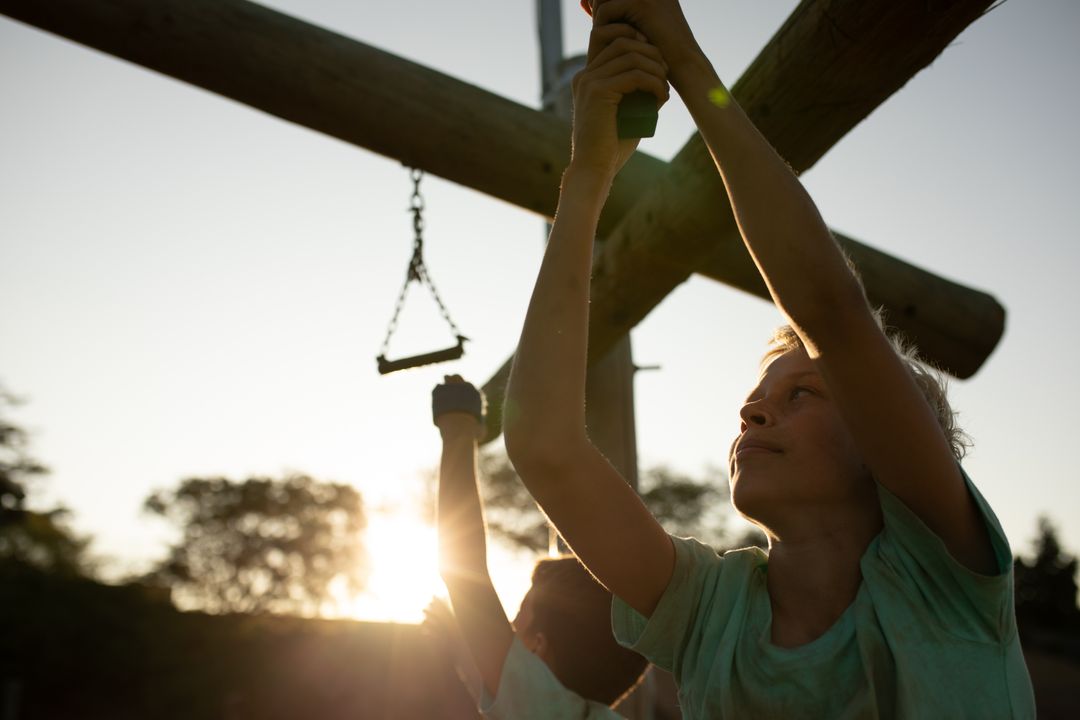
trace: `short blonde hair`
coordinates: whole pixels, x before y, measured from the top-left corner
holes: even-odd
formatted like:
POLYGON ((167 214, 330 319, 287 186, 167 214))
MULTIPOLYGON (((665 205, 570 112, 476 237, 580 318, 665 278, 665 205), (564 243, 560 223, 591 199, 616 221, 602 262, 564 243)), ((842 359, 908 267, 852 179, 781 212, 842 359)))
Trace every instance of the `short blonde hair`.
MULTIPOLYGON (((952 409, 947 396, 947 382, 943 373, 919 357, 917 348, 897 333, 886 328, 880 310, 874 312, 875 319, 898 355, 907 367, 923 396, 932 409, 956 460, 961 460, 972 443, 969 437, 958 425, 956 412, 952 409)), ((803 348, 802 340, 791 326, 785 325, 776 329, 769 342, 769 348, 762 360, 762 367, 777 357, 790 351, 803 348)))

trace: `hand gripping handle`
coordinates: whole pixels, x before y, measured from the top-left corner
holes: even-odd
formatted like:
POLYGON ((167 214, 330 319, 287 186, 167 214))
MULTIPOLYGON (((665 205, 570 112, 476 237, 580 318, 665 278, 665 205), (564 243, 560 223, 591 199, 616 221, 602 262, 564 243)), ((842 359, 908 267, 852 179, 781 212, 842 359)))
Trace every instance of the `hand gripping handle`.
POLYGON ((444 383, 435 387, 432 392, 432 413, 434 422, 443 414, 454 412, 464 412, 472 415, 483 425, 486 408, 486 400, 482 392, 469 383, 444 383))

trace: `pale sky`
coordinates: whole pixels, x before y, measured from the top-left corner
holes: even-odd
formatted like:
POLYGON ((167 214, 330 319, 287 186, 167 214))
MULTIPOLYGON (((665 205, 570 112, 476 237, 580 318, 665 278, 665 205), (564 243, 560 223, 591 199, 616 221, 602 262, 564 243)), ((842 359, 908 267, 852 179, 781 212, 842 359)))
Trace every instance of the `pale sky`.
MULTIPOLYGON (((12 21, 0 21, 0 382, 29 401, 11 419, 33 431, 33 454, 52 468, 39 502, 62 502, 117 567, 138 568, 162 553, 169 532, 139 513, 146 494, 194 475, 248 476, 296 470, 359 487, 371 509, 387 508, 373 553, 391 558, 394 516, 410 523, 438 455, 438 438, 429 418, 429 390, 447 370, 484 383, 513 349, 543 248, 543 221, 534 215, 436 178, 426 178, 428 267, 457 323, 472 341, 462 362, 386 377, 377 376, 374 362, 411 250, 408 173, 400 164, 12 21)), ((952 383, 952 399, 976 444, 964 465, 997 512, 1014 548, 1026 553, 1041 512, 1058 523, 1066 548, 1080 553, 1080 473, 1068 458, 1080 425, 1079 339, 1070 313, 1080 309, 1080 236, 1076 73, 1080 66, 1080 5, 1068 0, 1011 0, 971 26, 931 65, 841 141, 803 179, 832 228, 996 297, 1008 311, 1005 338, 975 378, 952 383)), ((697 277, 677 289, 633 333, 635 360, 663 369, 637 376, 638 449, 644 466, 662 462, 692 473, 723 462, 766 339, 780 317, 768 303, 697 277)), ((533 2, 502 3, 482 16, 438 0, 409 3, 280 0, 269 5, 536 108, 539 95, 538 47, 533 2)), ((685 0, 686 14, 723 78, 732 84, 795 6, 794 0, 685 0)), ((447 332, 418 292, 407 310, 396 355, 448 345, 447 332)), ((662 111, 658 133, 641 149, 669 160, 692 133, 689 117, 676 98, 662 111)), ((567 54, 583 51, 590 23, 573 2, 565 0, 564 25, 567 54)), ((499 580, 506 604, 513 604, 529 564, 519 560, 516 580, 499 580)), ((422 607, 427 597, 418 589, 403 606, 422 607)), ((396 563, 430 564, 398 555, 396 563)))

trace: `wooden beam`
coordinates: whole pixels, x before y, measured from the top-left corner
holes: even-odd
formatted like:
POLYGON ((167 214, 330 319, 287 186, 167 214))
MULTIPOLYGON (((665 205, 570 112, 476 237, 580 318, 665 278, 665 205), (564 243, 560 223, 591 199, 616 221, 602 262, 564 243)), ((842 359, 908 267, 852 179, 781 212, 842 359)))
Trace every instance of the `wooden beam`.
MULTIPOLYGON (((967 378, 974 374, 994 349, 1004 330, 1005 310, 991 295, 961 285, 868 246, 833 230, 834 236, 857 267, 872 305, 884 308, 888 325, 898 330, 917 344, 922 354, 956 377, 967 378)), ((698 269, 707 276, 723 272, 727 284, 760 297, 767 297, 767 289, 733 229, 731 239, 703 260, 698 269)))
MULTIPOLYGON (((876 107, 936 58, 960 32, 984 13, 994 0, 966 0, 899 3, 889 0, 803 0, 731 90, 745 112, 796 172, 803 172, 876 107)), ((740 239, 722 181, 700 136, 695 135, 670 164, 665 174, 607 237, 594 262, 590 310, 589 361, 600 357, 695 270, 762 297, 769 297, 740 239)), ((839 238, 862 274, 871 301, 884 306, 888 323, 904 330, 928 359, 958 377, 971 377, 995 347, 1004 330, 1004 309, 988 294, 962 287, 844 237, 839 238)), ((499 408, 511 365, 509 359, 484 387, 493 408, 499 408)), ((501 417, 489 412, 488 439, 500 432, 501 417)))
MULTIPOLYGON (((900 3, 889 0, 804 0, 731 90, 755 124, 797 173, 805 171, 876 107, 932 61, 973 21, 982 15, 993 0, 965 0, 900 3)), ((608 237, 594 265, 589 350, 601 354, 689 276, 686 268, 708 268, 733 286, 768 297, 737 232, 721 179, 702 140, 696 135, 672 161, 666 174, 608 237)), ((870 299, 884 305, 889 323, 903 326, 930 360, 959 377, 969 377, 977 370, 1004 332, 1004 309, 989 295, 973 291, 954 298, 952 292, 961 287, 841 237, 863 275, 870 299)))
MULTIPOLYGON (((359 42, 242 0, 0 0, 0 13, 215 92, 277 116, 402 161, 548 217, 554 213, 559 177, 568 159, 569 129, 562 121, 359 42)), ((834 143, 934 57, 990 4, 990 0, 966 0, 896 3, 889 0, 803 1, 733 89, 752 119, 797 171, 808 168, 834 143)), ((764 291, 735 232, 718 177, 700 139, 694 137, 670 165, 638 153, 619 176, 601 220, 600 235, 610 238, 597 260, 593 291, 591 349, 601 353, 642 318, 694 270, 763 297, 764 291)), ((963 378, 975 372, 1002 334, 1004 311, 992 297, 936 277, 857 243, 848 248, 860 263, 871 297, 887 307, 891 322, 902 326, 933 360, 963 378)), ((505 371, 487 386, 496 407, 505 371)))
MULTIPOLYGON (((390 53, 245 0, 0 0, 1 14, 229 98, 275 116, 397 160, 549 218, 554 214, 561 175, 569 159, 570 125, 552 115, 535 110, 390 53)), ((606 233, 667 165, 663 161, 638 152, 620 175, 602 219, 602 230, 606 233)))

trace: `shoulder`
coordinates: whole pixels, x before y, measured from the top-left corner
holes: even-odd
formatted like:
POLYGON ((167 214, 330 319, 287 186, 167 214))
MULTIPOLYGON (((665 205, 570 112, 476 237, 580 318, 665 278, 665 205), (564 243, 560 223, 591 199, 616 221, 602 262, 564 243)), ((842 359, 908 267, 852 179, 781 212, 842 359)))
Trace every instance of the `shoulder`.
POLYGON ((902 614, 920 617, 929 632, 932 627, 948 635, 974 641, 995 642, 1010 638, 1015 632, 1013 604, 1012 556, 1007 539, 995 514, 967 475, 961 470, 968 492, 988 535, 996 569, 991 575, 973 571, 953 557, 945 543, 925 522, 898 497, 882 486, 878 488, 884 523, 882 532, 871 544, 863 558, 861 568, 878 612, 893 616, 907 608, 902 614))
POLYGON ((936 533, 900 498, 882 485, 877 486, 884 524, 880 543, 887 548, 895 546, 923 562, 936 561, 937 569, 974 578, 988 578, 1006 576, 1011 572, 1013 558, 1007 538, 994 511, 963 468, 957 465, 968 495, 987 534, 994 560, 995 572, 984 574, 969 570, 952 556, 943 539, 936 533))
POLYGON ((727 550, 721 555, 727 566, 726 571, 732 574, 750 573, 759 568, 767 565, 768 559, 768 553, 762 548, 755 546, 746 547, 727 550))
POLYGON ((612 624, 616 639, 622 644, 638 652, 663 669, 676 671, 690 659, 687 654, 715 646, 730 620, 740 614, 739 609, 745 606, 755 572, 767 562, 767 555, 760 548, 747 548, 729 551, 720 556, 715 549, 694 539, 673 537, 676 559, 672 577, 653 613, 648 617, 641 615, 617 598, 612 603, 612 624))
POLYGON ((720 553, 715 549, 693 538, 672 537, 676 558, 674 572, 664 597, 670 600, 688 594, 698 600, 708 600, 711 596, 728 594, 746 585, 754 572, 767 564, 767 554, 759 547, 751 547, 732 549, 720 553))
POLYGON ((515 637, 507 654, 496 695, 492 697, 485 690, 481 697, 479 708, 483 716, 491 720, 539 720, 591 718, 619 718, 609 708, 586 700, 562 685, 544 662, 530 651, 515 637), (596 714, 605 709, 609 714, 596 714))
POLYGON ((754 546, 727 550, 721 553, 712 547, 692 538, 672 537, 676 557, 675 570, 664 597, 670 600, 680 595, 689 594, 700 600, 718 594, 726 594, 746 585, 755 572, 767 565, 768 555, 763 549, 754 546))

